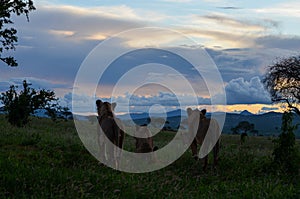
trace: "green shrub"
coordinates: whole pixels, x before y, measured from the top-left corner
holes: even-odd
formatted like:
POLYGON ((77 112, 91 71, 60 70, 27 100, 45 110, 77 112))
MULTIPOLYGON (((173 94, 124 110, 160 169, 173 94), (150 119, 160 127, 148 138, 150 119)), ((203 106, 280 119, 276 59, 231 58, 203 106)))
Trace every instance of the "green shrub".
POLYGON ((293 119, 293 113, 291 112, 286 112, 283 114, 282 121, 282 126, 281 128, 282 132, 279 137, 278 139, 274 140, 275 146, 275 148, 273 154, 274 160, 273 158, 273 163, 276 169, 278 169, 281 171, 293 174, 298 174, 299 172, 300 159, 299 155, 299 151, 295 144, 295 136, 294 132, 297 128, 297 125, 293 125, 292 123, 293 119))
MULTIPOLYGON (((57 102, 59 100, 55 96, 55 92, 43 89, 38 91, 33 88, 30 88, 31 84, 28 84, 25 79, 23 82, 23 89, 19 92, 17 91, 18 87, 14 85, 10 86, 9 90, 1 94, 0 99, 3 102, 5 110, 7 113, 8 122, 14 126, 21 127, 25 126, 29 121, 30 114, 34 114, 34 111, 38 109, 43 109, 47 110, 47 114, 52 118, 56 118, 57 111, 61 109, 57 102)), ((67 109, 64 110, 67 111, 67 109)))

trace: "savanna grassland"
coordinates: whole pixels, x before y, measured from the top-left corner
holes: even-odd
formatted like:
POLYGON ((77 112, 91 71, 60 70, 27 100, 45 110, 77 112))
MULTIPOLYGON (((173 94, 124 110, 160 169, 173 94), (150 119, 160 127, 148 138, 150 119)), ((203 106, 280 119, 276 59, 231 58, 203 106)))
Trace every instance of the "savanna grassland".
MULTIPOLYGON (((241 147, 239 136, 223 135, 221 145, 219 165, 215 170, 211 165, 205 173, 201 168, 201 161, 195 161, 191 156, 191 152, 187 151, 182 157, 172 164, 165 168, 154 172, 141 174, 132 174, 117 171, 102 165, 88 152, 82 144, 75 129, 73 121, 63 121, 53 122, 48 119, 33 118, 30 124, 24 128, 13 127, 7 123, 3 115, 0 115, 0 198, 300 198, 300 177, 270 171, 271 157, 273 147, 272 138, 262 137, 248 137, 241 147)), ((168 132, 162 132, 154 138, 155 145, 163 146, 174 137, 174 133, 168 132)), ((133 147, 134 140, 126 138, 126 148, 133 147)))

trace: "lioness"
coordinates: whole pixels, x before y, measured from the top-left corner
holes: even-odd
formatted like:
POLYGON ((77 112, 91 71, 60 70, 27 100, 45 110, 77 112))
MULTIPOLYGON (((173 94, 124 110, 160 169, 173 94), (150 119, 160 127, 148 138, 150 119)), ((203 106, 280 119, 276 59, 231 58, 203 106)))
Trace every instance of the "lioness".
MULTIPOLYGON (((191 108, 187 108, 188 120, 188 128, 190 133, 194 133, 197 132, 195 137, 191 145, 192 154, 195 159, 198 159, 197 150, 197 144, 202 145, 205 137, 209 132, 211 140, 209 138, 208 141, 215 141, 217 138, 217 141, 213 148, 214 162, 214 166, 216 166, 218 161, 218 155, 220 144, 219 136, 220 134, 220 129, 218 123, 215 119, 212 119, 206 118, 205 113, 206 115, 206 110, 199 111, 198 109, 192 110, 191 108), (198 127, 196 130, 197 123, 198 121, 198 127)), ((204 158, 204 164, 203 169, 204 171, 207 167, 208 161, 208 156, 207 154, 204 158)))
POLYGON ((122 148, 123 146, 124 137, 125 133, 122 129, 124 129, 121 123, 121 121, 116 118, 115 117, 113 113, 114 108, 116 107, 116 103, 102 102, 101 100, 97 100, 96 102, 98 117, 99 128, 99 132, 98 141, 99 145, 103 151, 101 151, 101 154, 105 155, 106 154, 107 155, 106 159, 109 161, 114 161, 117 165, 117 159, 120 155, 120 150, 115 147, 122 148), (112 148, 104 142, 104 135, 116 146, 112 148), (108 152, 109 154, 106 153, 108 152))
POLYGON ((140 125, 142 126, 136 125, 136 133, 135 131, 136 138, 135 136, 136 142, 136 152, 139 153, 146 153, 155 151, 159 148, 153 146, 153 141, 151 133, 147 126, 148 125, 140 125))

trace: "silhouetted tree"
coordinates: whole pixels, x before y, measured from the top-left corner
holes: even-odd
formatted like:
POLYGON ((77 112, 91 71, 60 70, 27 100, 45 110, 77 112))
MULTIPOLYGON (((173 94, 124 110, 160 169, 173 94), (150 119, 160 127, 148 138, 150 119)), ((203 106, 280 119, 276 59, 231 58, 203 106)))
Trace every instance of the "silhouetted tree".
POLYGON ((283 59, 282 59, 274 64, 269 66, 263 82, 266 88, 270 92, 272 99, 272 101, 277 102, 286 102, 289 108, 296 112, 300 116, 299 104, 300 102, 300 56, 296 57, 295 56, 283 59))
POLYGON ((5 110, 9 114, 7 115, 9 123, 15 126, 21 127, 25 125, 29 122, 29 118, 30 114, 33 114, 35 110, 40 109, 46 109, 50 115, 56 113, 61 107, 57 104, 58 99, 53 91, 45 90, 39 90, 37 91, 29 86, 32 84, 28 84, 25 79, 23 82, 23 90, 17 93, 17 86, 12 85, 9 90, 1 94, 0 100, 2 101, 4 105, 5 110))
POLYGON ((231 130, 233 134, 238 134, 239 133, 237 127, 232 127, 231 130))
POLYGON ((247 132, 252 132, 254 129, 254 124, 250 123, 247 121, 241 121, 237 126, 232 128, 231 130, 233 131, 233 134, 237 134, 242 133, 240 134, 244 133, 247 134, 247 132))
POLYGON ((258 130, 254 129, 249 132, 253 134, 253 136, 258 135, 258 130))
POLYGON ((18 65, 16 61, 12 56, 6 57, 2 57, 3 53, 4 50, 8 51, 9 50, 15 50, 15 45, 18 40, 17 35, 16 37, 17 31, 15 28, 9 27, 7 26, 14 23, 11 19, 12 14, 20 15, 24 14, 26 16, 27 20, 29 20, 29 16, 28 15, 30 11, 35 10, 35 8, 32 0, 1 0, 0 7, 0 43, 1 41, 0 48, 0 60, 4 62, 9 66, 16 66, 18 65))
POLYGON ((67 107, 62 107, 60 108, 61 116, 64 120, 73 119, 73 115, 69 108, 67 107))

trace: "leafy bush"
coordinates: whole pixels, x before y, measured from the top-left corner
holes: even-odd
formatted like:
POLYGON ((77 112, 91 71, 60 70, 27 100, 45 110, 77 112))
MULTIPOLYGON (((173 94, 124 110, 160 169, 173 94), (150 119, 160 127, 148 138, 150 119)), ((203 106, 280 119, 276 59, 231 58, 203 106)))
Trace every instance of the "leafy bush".
POLYGON ((298 125, 294 125, 292 124, 293 118, 293 113, 291 112, 286 112, 283 114, 282 121, 282 126, 281 128, 282 132, 279 137, 278 139, 274 140, 275 146, 274 153, 273 151, 274 161, 274 166, 282 171, 287 172, 293 174, 298 174, 299 170, 300 160, 298 148, 295 145, 295 136, 294 132, 297 128, 298 125))
MULTIPOLYGON (((8 115, 7 115, 9 123, 15 126, 20 127, 25 126, 29 122, 29 118, 30 114, 33 114, 35 110, 44 108, 50 113, 54 113, 60 108, 57 103, 58 99, 53 91, 43 89, 37 91, 29 86, 32 84, 28 84, 25 79, 23 82, 23 90, 18 93, 17 90, 17 86, 12 85, 9 90, 1 94, 0 100, 2 101, 5 106, 5 110, 7 111, 8 115)), ((51 116, 55 117, 55 114, 51 114, 51 116)))

